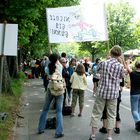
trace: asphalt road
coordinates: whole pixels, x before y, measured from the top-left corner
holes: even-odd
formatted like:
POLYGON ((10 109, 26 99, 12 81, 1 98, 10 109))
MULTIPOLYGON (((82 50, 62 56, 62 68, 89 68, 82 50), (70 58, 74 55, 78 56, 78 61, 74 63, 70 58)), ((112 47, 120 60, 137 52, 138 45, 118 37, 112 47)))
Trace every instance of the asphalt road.
MULTIPOLYGON (((34 79, 33 80, 29 80, 27 81, 29 82, 25 83, 25 86, 22 99, 21 113, 24 117, 24 119, 20 118, 17 119, 14 129, 14 136, 13 140, 52 140, 56 139, 54 137, 55 132, 56 131, 47 129, 44 134, 38 135, 37 132, 37 128, 39 116, 40 113, 43 105, 45 96, 44 89, 42 85, 42 80, 40 79, 34 79)), ((93 106, 95 97, 93 97, 92 92, 92 78, 89 76, 87 77, 88 81, 88 88, 85 93, 85 103, 83 115, 82 117, 78 117, 78 104, 76 111, 77 115, 76 116, 71 118, 70 116, 64 116, 64 134, 65 136, 60 140, 88 140, 91 130, 90 125, 89 127, 91 113, 93 106)), ((120 110, 121 118, 121 133, 118 135, 114 133, 113 134, 113 140, 138 140, 140 139, 140 135, 135 132, 134 128, 134 124, 133 119, 131 114, 129 96, 129 89, 124 88, 123 92, 122 93, 122 101, 120 110)), ((97 132, 97 135, 96 140, 104 140, 106 139, 106 135, 101 133, 97 132)), ((49 114, 49 116, 55 116, 55 113, 52 109, 49 114)), ((102 125, 102 122, 99 121, 99 129, 102 125)))

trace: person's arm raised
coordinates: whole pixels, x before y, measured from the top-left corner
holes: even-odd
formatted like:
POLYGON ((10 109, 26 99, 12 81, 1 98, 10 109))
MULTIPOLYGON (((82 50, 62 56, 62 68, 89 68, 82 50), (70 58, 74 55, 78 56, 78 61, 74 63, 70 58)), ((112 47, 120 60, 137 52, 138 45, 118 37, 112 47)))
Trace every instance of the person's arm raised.
POLYGON ((132 70, 129 66, 128 62, 126 60, 126 63, 123 55, 118 58, 121 59, 120 62, 121 60, 125 68, 128 72, 129 74, 133 71, 132 70))

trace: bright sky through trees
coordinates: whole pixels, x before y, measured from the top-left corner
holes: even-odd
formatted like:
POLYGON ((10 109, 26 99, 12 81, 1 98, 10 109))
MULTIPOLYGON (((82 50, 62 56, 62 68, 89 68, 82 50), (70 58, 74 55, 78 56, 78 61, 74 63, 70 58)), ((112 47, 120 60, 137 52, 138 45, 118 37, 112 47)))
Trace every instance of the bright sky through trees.
MULTIPOLYGON (((140 19, 140 0, 123 0, 129 2, 133 7, 134 5, 134 7, 136 11, 136 16, 134 16, 138 19, 140 19)), ((118 0, 81 0, 81 4, 87 5, 89 3, 90 6, 90 3, 94 1, 101 2, 106 2, 104 3, 110 2, 114 3, 120 1, 118 0)))

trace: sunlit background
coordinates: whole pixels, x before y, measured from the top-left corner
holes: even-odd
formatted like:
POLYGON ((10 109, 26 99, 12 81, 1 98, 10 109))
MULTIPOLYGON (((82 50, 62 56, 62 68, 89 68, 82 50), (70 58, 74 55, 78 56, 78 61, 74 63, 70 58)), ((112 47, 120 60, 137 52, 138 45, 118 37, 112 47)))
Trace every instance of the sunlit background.
MULTIPOLYGON (((136 12, 135 18, 140 19, 140 0, 123 0, 129 2, 134 8, 136 12)), ((81 5, 85 5, 89 6, 91 3, 95 2, 108 3, 108 2, 115 3, 120 1, 122 0, 81 0, 81 5)))

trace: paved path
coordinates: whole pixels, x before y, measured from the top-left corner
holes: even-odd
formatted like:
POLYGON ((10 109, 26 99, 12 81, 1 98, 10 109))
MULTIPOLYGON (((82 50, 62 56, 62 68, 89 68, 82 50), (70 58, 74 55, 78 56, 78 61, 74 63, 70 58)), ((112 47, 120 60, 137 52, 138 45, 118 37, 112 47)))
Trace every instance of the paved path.
MULTIPOLYGON (((25 85, 25 86, 22 99, 23 104, 21 108, 21 113, 23 114, 24 118, 25 119, 17 119, 16 127, 14 128, 15 132, 15 136, 13 140, 55 140, 54 136, 55 132, 56 131, 47 129, 44 134, 39 135, 35 132, 37 132, 37 128, 39 116, 41 110, 43 105, 45 96, 44 89, 42 85, 42 80, 40 79, 34 79, 32 80, 28 80, 28 81, 25 85)), ((64 140, 88 140, 91 130, 90 126, 89 125, 91 113, 94 101, 94 98, 91 93, 88 89, 85 94, 85 105, 83 115, 82 117, 78 117, 78 105, 77 108, 77 114, 76 116, 71 118, 70 116, 64 116, 64 132, 65 136, 59 139, 64 140)), ((129 107, 125 108, 126 107, 123 103, 123 101, 122 100, 121 112, 121 116, 122 120, 121 125, 121 132, 119 135, 115 134, 113 134, 113 139, 116 140, 140 140, 140 135, 137 134, 134 130, 134 126, 133 121, 129 107)), ((96 140, 105 140, 107 136, 98 132, 97 132, 97 136, 96 140)), ((55 116, 55 112, 51 110, 49 114, 49 116, 55 116)), ((99 127, 101 127, 101 122, 99 122, 99 127)), ((127 92, 124 94, 128 94, 128 91, 124 91, 127 92)))

